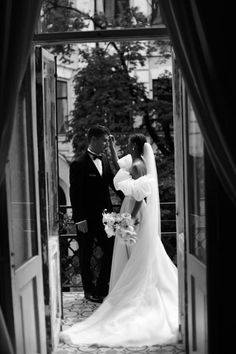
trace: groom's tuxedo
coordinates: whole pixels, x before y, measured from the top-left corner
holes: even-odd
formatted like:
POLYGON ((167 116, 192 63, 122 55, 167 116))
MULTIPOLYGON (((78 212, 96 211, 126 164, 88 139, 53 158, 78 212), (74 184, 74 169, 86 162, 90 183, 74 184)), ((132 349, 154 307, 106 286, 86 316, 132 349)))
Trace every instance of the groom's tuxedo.
POLYGON ((101 176, 89 153, 85 152, 80 158, 72 162, 70 166, 70 196, 72 208, 72 217, 75 223, 83 220, 87 220, 88 228, 88 233, 84 234, 79 233, 79 254, 82 280, 85 293, 96 293, 96 295, 107 295, 109 282, 114 239, 106 236, 102 222, 102 212, 106 209, 111 212, 112 206, 109 190, 109 186, 115 190, 113 183, 113 174, 107 158, 103 153, 102 158, 102 174, 101 176), (92 282, 92 276, 90 268, 90 263, 93 250, 94 239, 96 237, 103 252, 103 255, 100 273, 95 290, 92 282))
POLYGON ((78 159, 72 162, 70 166, 70 196, 73 214, 72 219, 76 222, 86 219, 101 219, 101 215, 104 209, 112 210, 110 209, 112 208, 109 191, 109 186, 114 189, 113 184, 113 175, 108 161, 105 155, 103 155, 102 160, 103 174, 101 176, 88 152, 87 152, 78 159))

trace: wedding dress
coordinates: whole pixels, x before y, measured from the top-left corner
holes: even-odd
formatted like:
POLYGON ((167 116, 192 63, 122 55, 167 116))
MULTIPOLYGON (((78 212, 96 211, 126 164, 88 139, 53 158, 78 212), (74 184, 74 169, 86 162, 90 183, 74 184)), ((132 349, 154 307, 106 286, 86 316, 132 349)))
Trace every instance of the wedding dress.
POLYGON ((138 216, 140 221, 137 227, 137 242, 129 250, 116 239, 114 248, 111 275, 110 291, 107 297, 97 310, 87 319, 74 325, 62 332, 60 338, 65 342, 71 344, 93 344, 113 346, 138 346, 176 343, 178 338, 178 288, 177 269, 167 254, 161 241, 160 234, 160 213, 158 188, 154 156, 150 145, 145 142, 144 157, 148 173, 134 180, 128 171, 132 162, 129 156, 119 161, 121 168, 115 177, 114 182, 116 188, 122 190, 125 195, 121 210, 131 212, 135 201, 143 201, 138 216))

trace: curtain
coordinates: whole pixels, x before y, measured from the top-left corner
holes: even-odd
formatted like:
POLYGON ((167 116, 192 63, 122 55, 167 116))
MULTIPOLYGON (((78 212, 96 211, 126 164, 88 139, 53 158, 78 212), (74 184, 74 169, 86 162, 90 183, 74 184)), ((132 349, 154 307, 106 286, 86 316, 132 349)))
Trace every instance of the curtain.
POLYGON ((4 168, 6 161, 10 144, 13 125, 18 94, 25 71, 27 62, 31 47, 32 40, 36 23, 41 5, 42 0, 20 0, 1 0, 0 8, 1 10, 0 33, 0 46, 1 50, 0 63, 0 144, 0 185, 4 175, 4 168))
POLYGON ((236 96, 235 84, 236 74, 232 51, 235 41, 234 14, 233 3, 227 2, 225 6, 212 2, 192 0, 158 0, 163 19, 168 29, 178 64, 180 68, 205 142, 206 147, 217 174, 225 190, 233 202, 236 204, 236 164, 235 133, 234 129, 236 96))
POLYGON ((12 344, 10 338, 5 322, 3 314, 1 308, 0 309, 0 347, 2 351, 2 353, 11 354, 13 354, 14 353, 12 344))
MULTIPOLYGON (((0 63, 0 185, 4 178, 4 171, 10 145, 17 103, 17 99, 21 84, 25 71, 31 48, 32 40, 41 5, 42 0, 1 0, 0 7, 1 12, 0 31, 0 46, 1 50, 0 63)), ((0 328, 1 350, 6 354, 14 353, 12 348, 1 308, 0 309, 0 328)))

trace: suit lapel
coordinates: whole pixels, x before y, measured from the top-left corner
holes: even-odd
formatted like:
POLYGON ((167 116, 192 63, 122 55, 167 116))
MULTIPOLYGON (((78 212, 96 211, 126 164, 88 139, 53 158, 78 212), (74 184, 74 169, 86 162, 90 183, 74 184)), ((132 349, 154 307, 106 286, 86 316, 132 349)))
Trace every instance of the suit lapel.
POLYGON ((88 152, 86 152, 86 157, 89 171, 90 169, 92 173, 96 173, 97 176, 101 178, 102 177, 99 172, 97 168, 90 157, 88 152))
POLYGON ((106 180, 108 173, 107 159, 103 154, 102 161, 103 170, 103 174, 102 176, 104 180, 106 180))

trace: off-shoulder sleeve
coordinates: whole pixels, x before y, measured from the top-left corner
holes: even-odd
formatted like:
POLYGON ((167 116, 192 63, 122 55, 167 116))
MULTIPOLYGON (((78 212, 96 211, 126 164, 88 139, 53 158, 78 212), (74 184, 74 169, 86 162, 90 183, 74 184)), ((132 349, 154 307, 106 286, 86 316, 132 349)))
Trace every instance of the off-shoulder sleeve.
POLYGON ((136 179, 132 179, 132 178, 121 181, 120 180, 117 184, 118 189, 120 190, 127 196, 129 195, 134 197, 137 201, 141 201, 142 200, 146 197, 151 194, 153 179, 150 175, 146 175, 136 179))
POLYGON ((129 154, 127 155, 126 155, 118 160, 117 162, 118 162, 120 168, 123 169, 127 170, 127 171, 131 168, 132 164, 132 158, 130 154, 129 154))
POLYGON ((132 178, 129 172, 126 170, 122 168, 116 173, 116 175, 114 177, 113 182, 116 189, 117 190, 121 189, 119 187, 119 183, 123 181, 124 181, 128 180, 127 181, 132 179, 132 178))

